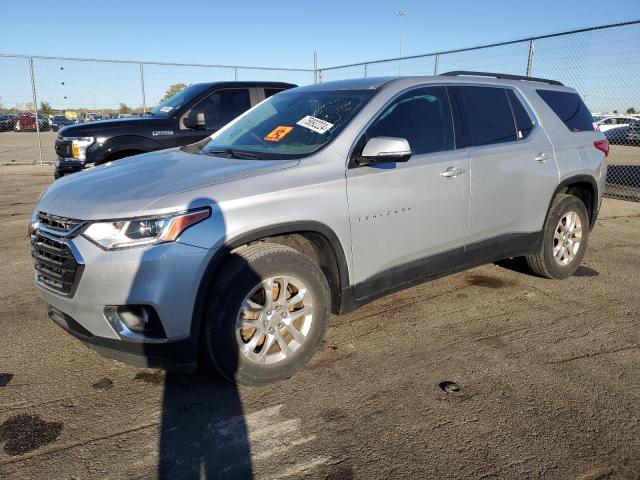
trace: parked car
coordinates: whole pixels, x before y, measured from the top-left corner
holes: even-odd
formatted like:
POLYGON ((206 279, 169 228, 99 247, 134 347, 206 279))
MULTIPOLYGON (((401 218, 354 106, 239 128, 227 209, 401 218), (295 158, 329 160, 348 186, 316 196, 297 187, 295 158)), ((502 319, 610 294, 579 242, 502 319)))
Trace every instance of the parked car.
POLYGON ((137 154, 188 144, 202 140, 257 103, 275 93, 294 87, 292 84, 277 82, 216 82, 192 85, 173 96, 143 116, 76 125, 61 129, 55 144, 55 149, 59 160, 55 163, 55 178, 84 169, 137 154))
POLYGON ((17 119, 17 115, 7 114, 0 114, 0 132, 5 131, 11 131, 14 129, 17 119))
POLYGON ((630 142, 627 138, 629 128, 628 124, 624 126, 622 126, 604 131, 605 136, 610 144, 626 144, 630 142))
MULTIPOLYGON (((19 114, 14 125, 14 131, 18 132, 21 131, 37 131, 38 129, 36 126, 36 116, 33 114, 27 113, 25 114, 19 114)), ((43 118, 38 117, 37 121, 40 131, 45 131, 49 130, 49 125, 48 121, 43 118)))
POLYGON ((201 142, 107 164, 53 183, 40 197, 30 224, 37 290, 49 305, 49 316, 64 329, 106 355, 142 365, 194 368, 198 353, 230 380, 252 386, 286 378, 308 361, 328 328, 330 313, 346 313, 378 297, 421 282, 501 259, 523 256, 533 273, 553 280, 572 276, 582 259, 600 207, 608 148, 604 133, 594 130, 592 116, 576 91, 554 81, 506 75, 452 72, 436 77, 373 78, 317 84, 285 91, 266 100, 201 142))
POLYGON ((49 120, 49 124, 50 128, 54 131, 59 131, 59 129, 65 126, 74 125, 76 122, 67 118, 63 115, 53 115, 49 120))
POLYGON ((631 123, 637 120, 636 118, 622 115, 616 116, 607 116, 600 119, 596 121, 600 131, 605 132, 612 129, 628 126, 631 123))
POLYGON ((640 119, 628 125, 627 135, 626 139, 629 144, 633 145, 637 145, 640 141, 640 119))

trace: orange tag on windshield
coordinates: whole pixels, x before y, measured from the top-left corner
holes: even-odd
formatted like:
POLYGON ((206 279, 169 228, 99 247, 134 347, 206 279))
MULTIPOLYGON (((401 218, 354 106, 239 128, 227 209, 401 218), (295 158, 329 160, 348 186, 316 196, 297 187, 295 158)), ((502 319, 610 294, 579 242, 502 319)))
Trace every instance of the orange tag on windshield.
POLYGON ((278 142, 288 134, 294 127, 288 126, 278 126, 267 135, 264 138, 265 141, 278 142))

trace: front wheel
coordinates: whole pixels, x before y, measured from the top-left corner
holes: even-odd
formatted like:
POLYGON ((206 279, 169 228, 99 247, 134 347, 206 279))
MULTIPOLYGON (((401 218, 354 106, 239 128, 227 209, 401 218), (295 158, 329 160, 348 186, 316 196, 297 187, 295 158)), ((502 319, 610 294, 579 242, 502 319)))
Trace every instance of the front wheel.
POLYGON ((542 277, 553 279, 563 279, 572 275, 580 264, 586 250, 589 233, 589 217, 584 203, 576 196, 564 194, 558 194, 553 202, 544 225, 542 242, 539 251, 535 254, 526 257, 527 264, 533 272, 542 277))
POLYGON ((310 359, 323 337, 330 320, 329 286, 320 268, 306 256, 289 247, 277 244, 262 243, 239 248, 232 252, 230 260, 224 265, 219 274, 220 281, 212 292, 204 330, 203 349, 208 361, 228 380, 247 385, 260 385, 288 378, 310 359))

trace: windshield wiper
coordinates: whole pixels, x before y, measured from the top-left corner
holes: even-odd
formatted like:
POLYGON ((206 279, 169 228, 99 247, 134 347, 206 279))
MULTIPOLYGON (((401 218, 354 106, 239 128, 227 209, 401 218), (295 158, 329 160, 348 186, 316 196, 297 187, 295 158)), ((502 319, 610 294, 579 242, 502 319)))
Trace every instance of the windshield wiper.
POLYGON ((210 155, 216 155, 225 154, 231 158, 246 159, 259 159, 262 157, 259 155, 254 153, 236 150, 229 148, 224 149, 216 150, 211 150, 204 152, 210 155))

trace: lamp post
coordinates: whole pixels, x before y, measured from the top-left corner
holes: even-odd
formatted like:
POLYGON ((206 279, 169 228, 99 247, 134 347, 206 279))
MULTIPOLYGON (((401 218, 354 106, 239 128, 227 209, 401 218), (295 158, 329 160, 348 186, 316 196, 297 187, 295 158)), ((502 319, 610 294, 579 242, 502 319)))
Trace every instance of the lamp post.
MULTIPOLYGON (((400 55, 398 56, 402 57, 403 51, 402 53, 403 47, 403 19, 407 14, 406 10, 401 9, 397 14, 399 16, 400 20, 400 38, 399 47, 400 55)), ((400 58, 399 63, 399 75, 401 75, 401 67, 402 61, 400 58)))

